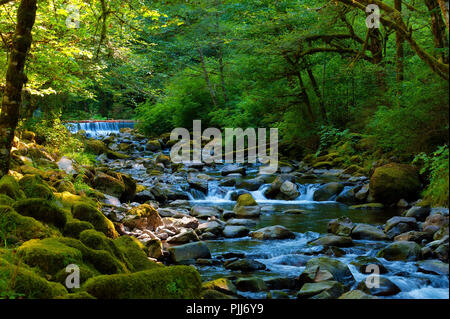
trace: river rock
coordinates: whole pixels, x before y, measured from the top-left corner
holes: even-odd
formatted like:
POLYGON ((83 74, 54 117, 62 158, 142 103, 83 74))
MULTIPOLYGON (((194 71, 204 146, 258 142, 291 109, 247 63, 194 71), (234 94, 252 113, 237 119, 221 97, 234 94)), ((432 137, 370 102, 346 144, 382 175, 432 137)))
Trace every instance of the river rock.
POLYGON ((306 210, 300 209, 288 209, 284 211, 283 210, 283 214, 292 215, 300 215, 306 213, 306 210))
POLYGON ((340 236, 349 236, 351 233, 354 226, 354 225, 351 220, 347 217, 339 217, 338 219, 334 219, 329 222, 327 228, 329 233, 331 233, 340 236))
POLYGON ((307 262, 306 267, 302 274, 300 275, 299 280, 300 285, 307 283, 319 282, 331 280, 332 281, 337 281, 347 286, 352 286, 355 280, 350 270, 347 265, 336 259, 331 258, 327 257, 317 257, 311 259, 307 262))
POLYGON ((421 247, 417 243, 413 242, 406 241, 397 242, 393 243, 382 249, 378 252, 377 257, 384 258, 387 260, 392 261, 398 260, 401 261, 412 261, 417 260, 421 258, 421 247))
POLYGON ((203 242, 196 242, 194 243, 190 243, 178 246, 174 246, 169 248, 170 255, 172 260, 177 263, 194 259, 203 258, 211 258, 211 254, 209 249, 207 245, 203 242))
POLYGON ((295 238, 295 234, 283 226, 277 225, 273 226, 270 226, 263 228, 257 230, 250 233, 250 236, 255 239, 262 240, 283 239, 293 239, 295 238))
POLYGON ((227 175, 239 173, 239 174, 246 175, 246 171, 245 167, 241 167, 237 165, 232 164, 230 165, 225 165, 221 171, 221 175, 223 176, 227 176, 227 175))
POLYGON ((332 197, 338 194, 343 190, 344 186, 340 183, 332 182, 333 183, 328 183, 322 186, 315 191, 313 197, 314 201, 327 201, 332 197))
POLYGON ((232 261, 224 263, 224 267, 229 270, 245 272, 251 272, 259 270, 263 270, 267 268, 266 267, 265 265, 255 260, 249 259, 240 259, 238 260, 232 261))
POLYGON ((425 232, 413 231, 409 231, 405 233, 403 233, 394 237, 394 241, 413 241, 420 244, 425 241, 426 242, 428 242, 432 240, 432 234, 425 232))
POLYGON ((258 224, 257 223, 255 220, 251 219, 242 219, 232 218, 227 221, 227 225, 234 226, 241 226, 250 227, 254 227, 258 224))
POLYGON ((267 287, 262 279, 257 277, 251 277, 247 278, 238 278, 236 281, 236 285, 237 289, 241 291, 245 291, 258 292, 267 290, 267 287))
POLYGON ((336 201, 347 205, 352 205, 357 202, 355 195, 355 189, 358 189, 356 188, 350 188, 346 190, 345 189, 337 196, 336 201))
POLYGON ((125 191, 125 185, 123 181, 101 172, 98 172, 94 179, 93 184, 94 188, 109 195, 119 198, 120 198, 125 191))
POLYGON ((212 221, 208 221, 199 225, 197 229, 199 233, 208 233, 206 232, 212 233, 217 236, 218 236, 223 233, 222 232, 224 228, 224 225, 218 221, 214 220, 212 221))
POLYGON ((335 281, 321 281, 323 282, 305 283, 297 294, 297 299, 302 299, 314 297, 314 299, 336 299, 340 296, 347 290, 343 284, 339 282, 335 281))
POLYGON ((365 224, 357 224, 353 229, 351 233, 351 237, 355 239, 376 240, 387 240, 388 238, 384 232, 376 227, 371 225, 365 224))
POLYGON ((369 193, 369 184, 364 184, 361 188, 355 195, 356 200, 358 200, 360 202, 365 202, 369 193))
MULTIPOLYGON (((264 178, 260 177, 257 178, 244 180, 242 179, 241 179, 235 182, 235 185, 237 189, 245 189, 249 191, 255 191, 259 189, 262 184, 263 186, 264 182, 264 178)), ((229 185, 231 186, 233 186, 234 185, 229 185)), ((227 186, 229 186, 228 185, 224 185, 227 186)))
POLYGON ((155 200, 155 198, 151 192, 147 190, 144 190, 144 191, 137 193, 134 198, 134 201, 138 203, 143 204, 149 201, 155 200))
POLYGON ((403 198, 406 200, 413 200, 417 198, 421 188, 421 182, 416 168, 409 165, 396 163, 392 163, 376 168, 370 180, 370 193, 375 201, 388 205, 396 203, 403 198))
POLYGON ((76 172, 73 166, 73 161, 70 159, 64 156, 55 164, 57 164, 59 169, 65 171, 67 174, 72 175, 76 173, 76 172))
POLYGON ((172 244, 186 244, 186 243, 199 241, 199 239, 196 233, 191 229, 190 228, 189 230, 182 232, 172 237, 168 238, 167 243, 172 244))
POLYGON ((280 189, 280 193, 281 193, 283 198, 287 200, 293 200, 297 198, 300 194, 300 193, 297 188, 297 185, 289 181, 286 181, 281 185, 280 189))
POLYGON ((338 299, 352 299, 356 300, 361 299, 378 299, 377 297, 367 294, 360 290, 353 290, 348 292, 347 292, 340 296, 338 299))
POLYGON ((298 278, 294 277, 273 277, 275 278, 270 278, 265 280, 265 283, 267 287, 271 290, 279 290, 283 289, 294 290, 299 288, 298 282, 298 278))
POLYGON ((145 148, 147 150, 151 152, 157 152, 161 150, 161 142, 160 144, 159 140, 149 140, 146 145, 145 148))
POLYGON ((365 280, 360 282, 357 287, 357 289, 374 296, 390 296, 398 294, 401 291, 400 288, 387 278, 383 276, 373 277, 373 282, 369 279, 370 285, 370 289, 365 280), (378 280, 378 284, 374 283, 378 280), (372 288, 372 283, 374 285, 372 288))
POLYGON ((449 218, 448 216, 444 216, 440 214, 435 214, 427 217, 425 221, 422 225, 424 231, 429 233, 434 234, 442 228, 440 227, 447 227, 448 229, 449 222, 449 218))
POLYGON ((362 273, 368 275, 374 273, 372 268, 370 267, 376 266, 379 274, 384 274, 388 272, 387 268, 380 262, 377 258, 368 256, 358 256, 350 263, 353 265, 362 273))
POLYGON ((270 187, 265 191, 264 195, 266 198, 273 199, 278 198, 280 191, 281 186, 287 181, 291 182, 292 184, 294 181, 294 176, 286 174, 282 174, 277 176, 273 182, 272 182, 270 187))
POLYGON ((437 275, 448 276, 449 274, 449 264, 438 260, 426 260, 424 261, 420 261, 418 264, 418 271, 429 274, 433 274, 437 275))
POLYGON ((250 231, 247 227, 241 226, 232 226, 228 225, 223 229, 223 233, 224 237, 229 238, 237 238, 244 237, 248 235, 250 231))
POLYGON ((190 211, 190 215, 196 217, 200 219, 207 219, 210 217, 214 217, 212 216, 219 218, 220 214, 219 210, 214 207, 208 206, 193 206, 190 211))
POLYGON ((385 225, 385 229, 384 230, 387 236, 392 239, 396 236, 409 231, 418 230, 418 225, 416 219, 412 217, 407 217, 395 216, 388 220, 385 225))
POLYGON ((194 217, 188 216, 184 216, 181 218, 177 218, 173 220, 172 224, 174 227, 183 228, 197 229, 199 225, 199 221, 194 217))
POLYGON ((147 249, 147 253, 148 257, 157 259, 161 258, 163 254, 162 243, 159 239, 152 239, 154 240, 150 240, 145 243, 147 249))
POLYGON ((351 238, 350 237, 331 235, 328 235, 321 237, 310 242, 308 243, 311 245, 334 246, 337 247, 352 247, 354 244, 351 238))
POLYGON ((202 284, 202 289, 212 289, 228 295, 235 295, 237 292, 236 286, 228 279, 226 278, 219 278, 214 280, 206 282, 202 284))
POLYGON ((425 221, 425 220, 429 215, 431 211, 431 207, 429 206, 414 206, 412 207, 404 213, 404 216, 407 217, 412 217, 419 221, 425 221))
POLYGON ((261 213, 261 209, 257 204, 256 202, 250 194, 244 194, 240 195, 235 206, 233 210, 238 218, 257 218, 259 217, 261 213))

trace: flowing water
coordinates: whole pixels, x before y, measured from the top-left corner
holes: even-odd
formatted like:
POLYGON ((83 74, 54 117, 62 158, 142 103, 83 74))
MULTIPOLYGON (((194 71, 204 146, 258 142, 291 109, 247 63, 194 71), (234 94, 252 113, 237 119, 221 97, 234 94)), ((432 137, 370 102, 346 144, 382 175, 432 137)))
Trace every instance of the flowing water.
MULTIPOLYGON (((262 241, 247 237, 235 239, 222 239, 206 241, 214 258, 219 258, 223 254, 229 252, 241 253, 266 265, 267 270, 254 272, 250 276, 257 276, 265 279, 273 277, 298 277, 305 268, 306 262, 311 258, 323 255, 320 247, 315 247, 308 245, 309 241, 327 233, 327 224, 330 220, 343 216, 347 216, 355 223, 366 223, 374 225, 383 225, 390 217, 400 214, 396 209, 374 210, 351 210, 346 205, 338 203, 332 198, 326 202, 314 202, 313 197, 314 192, 322 183, 338 180, 333 176, 327 176, 314 180, 307 180, 297 183, 300 194, 295 200, 272 200, 265 198, 264 191, 270 184, 263 184, 258 190, 250 192, 262 209, 262 214, 256 225, 251 230, 258 229, 266 226, 279 225, 284 226, 296 234, 296 239, 262 241), (285 209, 305 209, 303 214, 284 214, 285 209)), ((432 299, 449 298, 449 281, 448 276, 420 273, 416 262, 389 261, 380 259, 389 272, 384 275, 401 289, 400 293, 389 298, 407 298, 432 299)), ((235 187, 219 187, 221 165, 214 168, 207 168, 202 172, 214 178, 210 183, 206 194, 180 184, 180 188, 187 192, 191 205, 211 206, 219 207, 225 210, 232 210, 235 204, 231 199, 232 192, 236 191, 235 187)), ((362 274, 351 262, 358 256, 376 256, 377 252, 389 243, 381 241, 354 240, 355 246, 341 249, 346 253, 341 257, 334 257, 348 265, 357 283, 365 279, 370 274, 362 274)), ((204 281, 222 277, 240 277, 247 275, 227 270, 222 266, 202 266, 196 265, 204 281)), ((129 165, 118 164, 115 169, 130 174, 142 184, 152 184, 144 179, 145 168, 141 164, 129 165)), ((254 178, 257 174, 258 166, 248 166, 247 175, 244 179, 254 178)), ((253 293, 247 293, 241 294, 250 298, 265 298, 267 292, 253 293)), ((136 154, 136 157, 154 157, 150 154, 136 154)), ((101 135, 112 127, 100 128, 101 135)), ((177 181, 177 176, 167 176, 168 180, 177 181)))

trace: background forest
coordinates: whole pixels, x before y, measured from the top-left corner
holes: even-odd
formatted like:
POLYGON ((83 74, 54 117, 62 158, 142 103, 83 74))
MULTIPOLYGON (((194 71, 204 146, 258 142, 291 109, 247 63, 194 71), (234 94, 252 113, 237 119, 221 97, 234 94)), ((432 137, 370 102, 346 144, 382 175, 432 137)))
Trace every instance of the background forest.
MULTIPOLYGON (((22 125, 54 132, 62 120, 89 119, 136 119, 145 135, 156 136, 170 131, 175 127, 191 127, 193 119, 201 119, 204 127, 278 127, 280 131, 280 149, 284 155, 297 158, 329 148, 343 140, 350 141, 356 136, 364 137, 367 146, 365 154, 348 143, 341 150, 349 156, 363 156, 360 165, 369 168, 373 160, 393 156, 404 162, 415 161, 429 176, 433 188, 429 191, 435 202, 448 205, 448 125, 449 121, 448 58, 448 2, 435 0, 339 1, 309 0, 248 0, 166 1, 132 0, 125 1, 41 0, 38 4, 33 40, 26 67, 28 81, 23 92, 22 125), (381 9, 381 27, 369 29, 366 25, 365 5, 375 2, 381 9)), ((0 1, 0 87, 3 87, 18 3, 14 1, 0 1)))

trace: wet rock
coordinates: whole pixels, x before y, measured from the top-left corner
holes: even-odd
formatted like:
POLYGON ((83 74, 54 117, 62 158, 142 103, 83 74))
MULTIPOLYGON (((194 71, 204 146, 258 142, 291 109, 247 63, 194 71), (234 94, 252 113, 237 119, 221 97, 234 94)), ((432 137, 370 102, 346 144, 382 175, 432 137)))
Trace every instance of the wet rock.
POLYGON ((300 209, 290 209, 283 211, 283 214, 294 215, 298 215, 306 213, 306 210, 300 209))
POLYGON ((409 231, 418 230, 418 225, 416 219, 412 217, 407 217, 395 216, 388 220, 385 225, 385 229, 384 230, 387 236, 392 239, 396 236, 409 231))
POLYGON ((160 154, 156 157, 155 162, 156 164, 160 163, 164 165, 165 168, 169 168, 170 166, 171 161, 169 156, 162 154, 160 154))
POLYGON ((161 258, 163 255, 162 244, 160 240, 158 239, 154 239, 146 242, 147 252, 148 257, 154 258, 157 259, 161 258))
POLYGON ((268 292, 266 298, 269 299, 290 299, 290 298, 289 294, 284 291, 278 290, 272 290, 268 292))
POLYGON ((354 226, 354 225, 351 220, 347 217, 339 217, 338 219, 334 219, 329 222, 327 228, 328 228, 328 232, 339 236, 349 236, 351 233, 354 226))
POLYGON ((245 254, 244 253, 232 252, 226 252, 228 253, 224 253, 221 255, 224 259, 241 258, 245 258, 245 254))
POLYGON ((251 272, 259 270, 263 270, 267 268, 266 267, 265 265, 255 260, 249 259, 240 259, 238 260, 224 263, 225 268, 229 270, 245 272, 251 272))
POLYGON ((273 226, 270 226, 263 228, 257 230, 250 233, 250 236, 255 239, 262 240, 283 239, 291 239, 295 238, 295 234, 283 226, 277 225, 273 226))
POLYGON ((159 140, 149 140, 146 145, 145 147, 146 149, 147 150, 151 152, 157 152, 161 150, 161 142, 160 144, 159 140))
POLYGON ((246 175, 246 171, 245 167, 241 167, 237 165, 226 165, 221 171, 221 175, 224 176, 237 173, 241 174, 245 176, 246 175))
POLYGON ((310 242, 308 243, 311 245, 334 246, 337 247, 352 247, 354 244, 351 238, 350 237, 331 235, 328 235, 321 237, 310 242))
POLYGON ((297 298, 300 299, 315 297, 314 299, 336 299, 343 294, 346 290, 345 286, 341 283, 336 281, 322 281, 324 282, 305 283, 297 294, 297 298))
POLYGON ((384 232, 376 227, 371 225, 365 224, 357 224, 353 229, 351 233, 351 237, 355 239, 376 240, 387 240, 388 238, 384 232))
POLYGON ((438 260, 426 260, 424 261, 420 261, 418 264, 418 271, 421 272, 429 274, 441 275, 448 276, 449 274, 449 264, 438 260))
POLYGON ((222 216, 224 220, 228 220, 236 217, 236 213, 233 211, 224 211, 222 214, 222 216))
POLYGON ((220 213, 219 210, 214 207, 208 206, 193 206, 190 211, 190 215, 196 217, 200 219, 206 219, 210 217, 220 217, 220 213))
POLYGON ((218 236, 210 232, 206 232, 204 233, 199 236, 200 240, 204 241, 207 240, 213 240, 217 238, 218 236))
POLYGON ((349 209, 362 210, 380 210, 384 208, 384 205, 380 203, 365 203, 367 204, 354 205, 349 207, 349 209))
POLYGON ((244 237, 248 235, 250 231, 247 227, 241 226, 227 226, 223 229, 223 233, 224 237, 229 238, 235 238, 244 237))
POLYGON ((197 229, 199 225, 199 221, 195 218, 190 216, 183 216, 182 218, 178 218, 174 220, 172 224, 174 227, 183 228, 193 229, 197 229))
POLYGON ((169 248, 170 255, 172 260, 177 263, 194 259, 203 258, 211 258, 211 254, 209 249, 207 245, 203 242, 196 242, 194 243, 190 243, 178 246, 174 246, 169 248))
POLYGON ((64 156, 56 163, 58 166, 58 168, 64 171, 68 174, 72 175, 76 173, 75 169, 74 169, 72 160, 64 156))
POLYGON ((355 194, 355 198, 360 202, 362 202, 366 201, 367 197, 369 193, 369 184, 364 184, 360 190, 355 194))
POLYGON ((432 240, 432 234, 426 232, 412 231, 408 231, 410 232, 403 233, 394 237, 394 241, 413 241, 420 244, 424 242, 428 242, 432 240))
POLYGON ((355 189, 357 188, 349 188, 351 189, 344 190, 337 196, 336 201, 347 205, 351 205, 356 203, 357 201, 357 200, 355 196, 355 189))
POLYGON ((393 243, 382 249, 378 252, 377 257, 384 258, 387 260, 392 261, 398 260, 401 261, 412 261, 417 260, 421 258, 421 249, 419 245, 414 242, 404 241, 402 242, 397 242, 393 243))
POLYGON ((257 178, 244 180, 241 179, 241 180, 236 181, 235 185, 237 189, 245 189, 249 191, 255 191, 259 189, 261 185, 265 184, 264 183, 264 179, 260 177, 257 178))
POLYGON ((419 176, 416 169, 409 165, 395 163, 392 163, 376 168, 370 180, 370 195, 378 202, 388 205, 396 203, 401 199, 410 200, 416 199, 421 188, 421 184, 419 176))
POLYGON ((314 192, 314 193, 313 197, 314 201, 326 201, 330 199, 332 197, 338 194, 343 190, 344 186, 340 183, 332 182, 333 183, 328 183, 322 186, 314 192))
POLYGON ((208 180, 197 178, 190 176, 187 180, 188 183, 191 188, 196 189, 206 194, 208 193, 208 180))
POLYGON ((264 281, 260 278, 254 277, 251 277, 247 278, 238 278, 236 281, 236 285, 237 289, 241 291, 245 291, 258 292, 267 290, 267 286, 266 286, 264 281))
POLYGON ((228 279, 226 278, 219 278, 214 280, 206 282, 202 284, 202 289, 212 289, 225 294, 230 295, 235 295, 237 292, 236 286, 228 279))
POLYGON ((448 229, 449 222, 449 218, 448 216, 444 216, 440 214, 435 214, 427 217, 425 221, 422 225, 424 231, 429 233, 434 234, 442 228, 440 227, 447 227, 448 229))
POLYGON ((363 256, 359 256, 355 258, 356 259, 350 263, 355 266, 359 271, 360 272, 364 274, 370 274, 374 273, 372 267, 376 266, 379 274, 384 274, 388 272, 387 268, 376 258, 375 257, 363 256))
POLYGON ((224 229, 224 225, 220 223, 217 221, 207 221, 209 222, 202 223, 199 225, 197 229, 199 233, 203 234, 204 233, 211 233, 215 235, 216 236, 218 236, 222 234, 222 230, 224 229))
POLYGON ((286 174, 281 174, 283 175, 278 175, 273 182, 272 182, 270 187, 265 191, 264 195, 266 198, 273 199, 278 198, 279 192, 280 194, 280 189, 284 182, 288 181, 292 183, 294 182, 294 176, 286 174))
POLYGON ((406 217, 412 217, 419 221, 425 221, 425 220, 429 215, 431 211, 431 207, 429 206, 414 206, 404 213, 405 218, 406 217))
POLYGON ((241 195, 240 195, 235 206, 233 210, 238 218, 257 218, 259 217, 261 213, 261 209, 257 204, 250 194, 243 194, 241 195))
POLYGON ((119 198, 120 198, 125 191, 125 185, 123 181, 101 172, 99 172, 96 176, 93 182, 94 188, 109 195, 119 198))
POLYGON ((352 286, 355 280, 348 266, 336 259, 331 258, 327 257, 317 257, 311 259, 307 262, 306 267, 302 274, 300 275, 299 280, 300 285, 307 283, 321 282, 330 280, 333 281, 337 281, 347 286, 352 286))
POLYGON ((300 193, 297 188, 297 185, 289 181, 285 181, 280 187, 280 192, 282 197, 287 200, 293 200, 297 198, 300 194, 300 193))
POLYGON ((401 208, 406 208, 410 205, 409 204, 405 199, 401 199, 397 202, 396 207, 401 208))
POLYGON ((236 185, 236 179, 231 177, 226 177, 228 178, 224 178, 219 182, 219 186, 227 187, 231 187, 236 185))
POLYGON ((401 291, 400 288, 387 278, 383 276, 379 276, 374 278, 373 286, 371 281, 369 286, 366 281, 362 281, 358 284, 357 289, 374 296, 390 296, 398 294, 401 291), (375 281, 378 281, 376 285, 375 281))
POLYGON ((269 290, 279 290, 283 289, 294 290, 299 288, 298 279, 299 278, 293 277, 277 277, 273 278, 265 279, 265 283, 269 290))
POLYGON ((338 299, 378 299, 377 297, 367 294, 360 290, 354 290, 347 292, 340 296, 338 299))
POLYGON ((258 224, 257 223, 255 220, 251 219, 238 219, 234 218, 227 221, 227 225, 234 226, 241 226, 250 227, 254 227, 258 224))
POLYGON ((167 241, 167 243, 172 244, 185 244, 191 242, 195 242, 200 240, 195 232, 191 229, 188 230, 180 233, 174 236, 169 238, 167 241))

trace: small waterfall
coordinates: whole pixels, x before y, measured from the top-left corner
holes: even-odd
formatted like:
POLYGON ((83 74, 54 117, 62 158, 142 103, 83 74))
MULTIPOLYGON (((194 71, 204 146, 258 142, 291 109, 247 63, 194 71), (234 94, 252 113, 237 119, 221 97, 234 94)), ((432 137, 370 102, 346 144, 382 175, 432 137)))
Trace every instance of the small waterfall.
POLYGON ((300 196, 295 200, 313 201, 313 197, 314 193, 320 186, 320 184, 297 184, 299 190, 300 192, 300 196))
POLYGON ((123 128, 134 128, 136 122, 126 121, 87 121, 85 122, 70 122, 66 124, 66 128, 67 127, 71 133, 76 133, 81 130, 86 131, 86 135, 89 137, 107 136, 113 133, 119 133, 119 130, 123 128))

